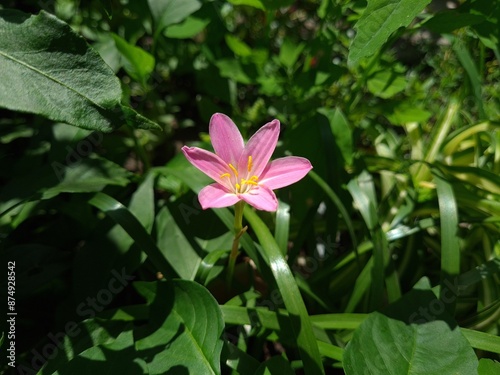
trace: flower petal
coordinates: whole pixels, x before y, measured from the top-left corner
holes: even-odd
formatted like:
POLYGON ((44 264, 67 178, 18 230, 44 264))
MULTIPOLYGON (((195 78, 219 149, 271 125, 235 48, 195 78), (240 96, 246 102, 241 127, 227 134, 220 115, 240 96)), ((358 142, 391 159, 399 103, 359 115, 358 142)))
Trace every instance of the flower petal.
POLYGON ((247 193, 240 195, 240 198, 257 209, 272 212, 277 210, 278 206, 278 202, 276 197, 273 191, 265 186, 257 186, 247 193))
POLYGON ((290 185, 300 180, 312 169, 312 165, 308 159, 301 157, 290 156, 282 158, 276 159, 270 162, 263 171, 259 180, 259 183, 271 189, 276 189, 290 185))
POLYGON ((241 134, 239 130, 232 120, 227 116, 221 113, 216 113, 210 118, 209 129, 209 133, 211 138, 211 142, 217 155, 228 164, 230 163, 236 167, 244 147, 244 142, 241 134))
POLYGON ((225 184, 220 176, 226 172, 228 168, 227 165, 220 157, 213 153, 206 150, 195 147, 191 147, 183 146, 182 150, 188 161, 201 171, 210 177, 217 182, 223 185, 225 184))
POLYGON ((250 176, 254 175, 259 176, 266 166, 275 150, 279 135, 280 129, 280 122, 275 119, 262 127, 249 139, 241 156, 238 164, 239 171, 246 171, 249 166, 248 157, 252 156, 252 167, 249 173, 250 176))
POLYGON ((212 208, 218 208, 231 206, 238 202, 240 199, 237 195, 232 193, 228 193, 226 189, 221 185, 216 183, 207 186, 200 191, 198 195, 198 199, 203 209, 212 208))

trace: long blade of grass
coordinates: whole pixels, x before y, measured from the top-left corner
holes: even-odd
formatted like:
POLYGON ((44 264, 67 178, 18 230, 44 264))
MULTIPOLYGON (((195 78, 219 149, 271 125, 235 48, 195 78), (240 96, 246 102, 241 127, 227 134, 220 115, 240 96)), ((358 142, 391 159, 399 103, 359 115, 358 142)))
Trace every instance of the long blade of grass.
POLYGON ((500 337, 490 334, 483 332, 478 331, 464 328, 461 328, 461 330, 464 335, 470 343, 472 347, 490 352, 496 353, 500 353, 500 337))
POLYGON ((276 241, 280 248, 283 255, 287 255, 289 235, 290 213, 290 207, 286 202, 279 201, 279 205, 276 214, 275 237, 276 241))
POLYGON ((462 66, 466 72, 470 82, 472 90, 479 113, 479 114, 482 119, 486 118, 486 116, 483 104, 482 93, 481 77, 471 55, 461 39, 455 38, 453 42, 452 46, 462 66))
POLYGON ((292 329, 297 340, 297 345, 304 364, 304 369, 306 374, 324 374, 324 370, 318 346, 312 329, 312 325, 305 305, 293 275, 274 238, 265 224, 251 208, 245 206, 244 215, 251 228, 255 233, 261 245, 259 249, 264 259, 267 259, 290 317, 292 329))
POLYGON ((460 246, 459 239, 457 235, 458 227, 458 213, 457 206, 452 186, 447 180, 443 179, 440 173, 434 168, 434 180, 436 184, 440 214, 441 230, 441 292, 440 298, 451 314, 454 314, 456 302, 456 298, 447 301, 444 295, 444 291, 447 283, 453 283, 453 279, 459 275, 460 271, 460 246))
MULTIPOLYGON (((424 160, 425 162, 430 163, 434 162, 454 122, 455 117, 460 109, 460 103, 454 98, 452 98, 442 121, 439 122, 430 136, 430 144, 427 150, 424 160)), ((427 165, 423 164, 415 165, 416 169, 416 172, 414 176, 414 182, 416 186, 429 176, 429 170, 427 165)))

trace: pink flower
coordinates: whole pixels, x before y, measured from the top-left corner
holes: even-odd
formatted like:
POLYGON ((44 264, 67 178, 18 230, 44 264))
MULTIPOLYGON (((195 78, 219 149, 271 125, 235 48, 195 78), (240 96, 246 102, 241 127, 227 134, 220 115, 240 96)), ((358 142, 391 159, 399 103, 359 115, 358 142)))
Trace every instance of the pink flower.
POLYGON ((278 140, 280 129, 280 124, 278 120, 274 120, 261 127, 249 140, 245 146, 241 133, 232 120, 224 114, 217 113, 212 116, 209 126, 209 134, 216 154, 199 148, 183 146, 182 150, 188 161, 201 171, 217 182, 207 186, 200 191, 198 198, 203 209, 224 207, 231 206, 242 200, 260 210, 271 211, 277 211, 278 202, 273 190, 290 185, 301 179, 312 169, 312 165, 306 158, 290 156, 270 161, 278 140))

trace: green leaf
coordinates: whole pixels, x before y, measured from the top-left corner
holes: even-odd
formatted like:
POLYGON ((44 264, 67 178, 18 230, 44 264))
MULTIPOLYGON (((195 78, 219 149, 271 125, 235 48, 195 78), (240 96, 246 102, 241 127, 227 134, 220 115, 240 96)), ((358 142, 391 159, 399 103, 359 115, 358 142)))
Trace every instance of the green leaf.
POLYGON ((477 358, 473 350, 461 332, 458 326, 446 312, 443 306, 430 290, 413 290, 383 312, 374 312, 365 320, 355 332, 344 353, 343 362, 346 375, 364 374, 367 368, 374 374, 390 374, 435 375, 448 374, 467 375, 477 373, 477 358))
POLYGON ((286 256, 288 249, 289 237, 290 211, 290 207, 286 202, 279 201, 278 209, 276 212, 276 221, 275 232, 274 236, 276 241, 280 248, 283 255, 286 256))
POLYGON ((391 34, 401 27, 407 27, 411 22, 430 2, 430 0, 370 0, 361 17, 355 26, 357 33, 352 43, 348 57, 348 64, 354 67, 358 65, 361 59, 375 54, 383 45, 387 41, 391 34))
POLYGON ((462 328, 460 329, 464 335, 470 343, 472 347, 482 350, 487 351, 494 353, 500 354, 500 337, 496 335, 470 329, 462 328))
POLYGON ((245 84, 249 84, 253 81, 247 74, 247 73, 243 68, 238 60, 234 59, 219 59, 216 63, 216 65, 219 69, 221 76, 227 78, 234 80, 237 82, 245 84))
POLYGON ((228 46, 236 55, 244 57, 249 56, 252 54, 252 49, 244 42, 238 38, 230 34, 226 34, 225 37, 226 43, 228 46))
POLYGON ((217 375, 221 373, 220 360, 223 343, 221 336, 224 326, 222 315, 217 302, 211 294, 203 287, 197 283, 185 280, 175 280, 166 282, 138 282, 133 284, 139 292, 147 299, 151 318, 149 324, 136 330, 136 348, 140 354, 148 359, 149 374, 157 374, 176 373, 217 375))
POLYGON ((197 35, 204 30, 206 26, 210 23, 210 19, 203 19, 189 16, 181 23, 169 26, 165 30, 164 35, 170 38, 183 39, 191 38, 197 35))
POLYGON ((50 119, 87 129, 109 132, 127 122, 132 126, 148 129, 159 129, 158 125, 144 118, 131 109, 120 104, 122 93, 119 81, 110 68, 90 46, 65 23, 42 10, 38 16, 30 15, 14 10, 0 10, 0 87, 0 106, 11 110, 32 113, 44 116, 50 119))
POLYGON ((422 123, 426 121, 431 117, 432 113, 428 111, 423 108, 421 103, 412 103, 408 101, 405 101, 398 104, 391 106, 386 113, 385 111, 385 116, 390 120, 392 124, 397 125, 401 125, 413 122, 422 123))
POLYGON ((159 35, 166 27, 181 22, 201 7, 201 2, 197 0, 148 0, 148 4, 151 11, 152 16, 155 21, 156 27, 155 35, 159 35))
POLYGON ((111 34, 116 46, 122 57, 122 64, 127 73, 135 80, 144 84, 154 69, 155 65, 155 60, 152 55, 140 48, 130 44, 125 40, 119 36, 113 33, 111 34))
POLYGON ((493 359, 481 358, 479 362, 478 371, 478 375, 496 375, 500 373, 500 363, 497 361, 491 360, 493 359))
POLYGON ((295 64, 301 53, 305 47, 305 43, 300 43, 296 44, 288 38, 284 40, 279 53, 279 60, 282 65, 288 68, 292 68, 295 64))
POLYGON ((62 164, 52 163, 52 167, 55 174, 60 179, 60 183, 55 186, 43 191, 42 199, 46 199, 51 198, 61 193, 95 192, 101 190, 108 185, 113 185, 126 186, 130 181, 131 173, 114 163, 106 159, 98 157, 89 157, 74 165, 63 166, 62 164))
POLYGON ((352 131, 346 118, 343 113, 341 109, 337 108, 333 110, 326 108, 319 108, 318 112, 328 118, 330 125, 331 130, 334 137, 334 140, 338 147, 343 157, 347 164, 352 164, 353 156, 353 148, 352 131))
POLYGON ((392 97, 406 88, 407 82, 406 78, 402 75, 390 70, 386 70, 377 72, 369 77, 367 83, 368 90, 380 98, 387 99, 392 97))

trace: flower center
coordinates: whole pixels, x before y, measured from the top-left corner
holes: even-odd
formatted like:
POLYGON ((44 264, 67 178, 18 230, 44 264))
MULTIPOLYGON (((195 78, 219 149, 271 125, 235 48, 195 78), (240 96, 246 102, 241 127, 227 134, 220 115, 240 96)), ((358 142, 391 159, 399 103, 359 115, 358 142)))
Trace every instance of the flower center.
POLYGON ((249 156, 247 162, 247 174, 246 178, 240 178, 238 170, 230 162, 228 165, 229 171, 220 175, 221 179, 227 178, 230 185, 235 194, 241 194, 246 193, 254 186, 258 186, 258 176, 254 175, 249 176, 253 166, 252 156, 249 156))

